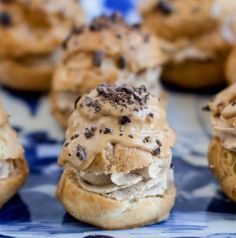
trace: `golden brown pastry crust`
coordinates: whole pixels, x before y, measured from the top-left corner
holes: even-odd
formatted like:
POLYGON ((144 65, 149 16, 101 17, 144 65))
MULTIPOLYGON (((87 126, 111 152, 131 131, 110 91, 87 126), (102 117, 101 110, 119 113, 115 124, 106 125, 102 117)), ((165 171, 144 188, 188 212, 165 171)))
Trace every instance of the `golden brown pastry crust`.
POLYGON ((1 1, 0 6, 0 11, 7 20, 3 21, 0 25, 0 35, 3 36, 0 43, 0 53, 1 57, 11 56, 12 57, 18 57, 23 55, 36 54, 42 54, 51 53, 54 49, 58 48, 64 39, 66 37, 73 27, 77 26, 84 22, 84 16, 79 4, 72 0, 59 0, 55 1, 33 0, 29 1, 25 0, 16 0, 8 2, 1 1))
POLYGON ((13 89, 25 91, 45 91, 49 89, 51 85, 51 80, 55 66, 56 62, 52 62, 51 56, 45 55, 47 56, 32 57, 34 58, 29 57, 17 59, 10 58, 0 59, 0 83, 3 85, 13 89))
POLYGON ((200 61, 194 60, 189 60, 179 63, 170 63, 164 66, 162 76, 166 83, 170 83, 177 86, 188 89, 202 89, 206 88, 213 87, 224 84, 225 81, 224 68, 225 57, 221 56, 223 57, 215 58, 211 60, 200 61))
POLYGON ((204 33, 208 32, 217 27, 218 23, 216 19, 212 16, 209 13, 212 6, 213 0, 190 0, 186 1, 182 0, 159 0, 155 1, 144 1, 144 5, 142 5, 141 11, 143 12, 144 20, 144 24, 158 35, 168 40, 173 41, 182 38, 190 38, 195 37, 204 33))
POLYGON ((236 81, 236 48, 234 48, 230 54, 226 62, 225 72, 226 78, 229 84, 235 83, 236 81))
POLYGON ((0 208, 10 199, 14 196, 17 192, 24 184, 28 176, 29 171, 28 170, 28 165, 25 159, 24 158, 14 159, 15 168, 11 175, 8 177, 4 179, 0 179, 0 208))
MULTIPOLYGON (((143 15, 144 19, 144 23, 150 31, 154 32, 159 37, 163 39, 162 49, 169 54, 169 61, 165 67, 163 77, 167 82, 189 89, 201 89, 219 85, 225 83, 224 66, 226 58, 232 45, 224 34, 223 26, 225 23, 225 18, 224 14, 215 15, 214 11, 216 1, 212 0, 192 0, 188 1, 180 0, 163 0, 155 1, 149 0, 144 6, 143 15), (166 48, 166 44, 171 44, 172 50, 166 48), (181 60, 176 58, 182 53, 181 60)), ((228 9, 230 4, 226 3, 224 7, 228 9)), ((236 6, 232 4, 233 10, 236 6)))
POLYGON ((77 219, 105 229, 126 229, 162 221, 167 219, 170 211, 174 204, 176 193, 175 185, 171 185, 171 186, 164 196, 154 196, 142 198, 132 202, 127 200, 121 201, 114 200, 85 190, 80 187, 76 180, 75 175, 72 170, 65 170, 58 185, 56 195, 70 214, 77 219))
POLYGON ((222 189, 227 196, 231 199, 236 202, 236 153, 230 151, 225 149, 222 146, 220 141, 218 138, 214 138, 211 143, 209 149, 208 156, 209 166, 211 170, 220 184, 222 189))

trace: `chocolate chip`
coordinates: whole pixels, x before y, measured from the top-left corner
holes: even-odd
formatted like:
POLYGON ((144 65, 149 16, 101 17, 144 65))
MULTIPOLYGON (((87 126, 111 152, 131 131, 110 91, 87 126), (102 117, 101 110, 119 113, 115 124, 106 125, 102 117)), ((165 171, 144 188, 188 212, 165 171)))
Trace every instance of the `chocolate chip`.
POLYGON ((7 12, 0 12, 0 25, 6 27, 8 27, 12 25, 12 20, 10 14, 7 12))
POLYGON ((143 143, 147 143, 151 142, 151 140, 150 136, 148 136, 143 139, 143 143))
POLYGON ((64 147, 67 147, 69 144, 69 142, 65 142, 64 145, 64 147))
POLYGON ((90 128, 86 128, 84 134, 84 136, 87 138, 85 139, 89 139, 95 135, 96 127, 92 127, 90 128))
POLYGON ((231 105, 231 106, 235 106, 236 104, 236 100, 232 102, 231 105))
POLYGON ((134 136, 132 135, 128 135, 129 138, 134 138, 134 136))
POLYGON ((154 114, 153 113, 149 113, 148 116, 152 118, 154 118, 154 114))
POLYGON ((65 49, 66 49, 69 41, 73 35, 78 35, 82 33, 84 29, 83 25, 82 27, 78 27, 73 29, 69 35, 68 33, 68 35, 62 43, 62 48, 65 49))
POLYGON ((89 107, 89 105, 90 107, 92 103, 92 99, 90 97, 86 96, 84 100, 85 105, 89 107))
POLYGON ((136 23, 131 26, 135 29, 139 29, 141 27, 141 23, 136 23))
POLYGON ((73 140, 79 137, 79 134, 74 134, 73 137, 72 135, 70 139, 73 140))
POLYGON ((112 130, 111 129, 106 127, 105 129, 104 127, 104 132, 102 133, 107 134, 112 134, 112 130))
POLYGON ((78 145, 77 148, 76 152, 76 156, 81 160, 82 160, 82 161, 87 159, 87 153, 85 148, 80 145, 78 145))
POLYGON ((80 96, 75 100, 74 105, 74 110, 77 106, 77 104, 81 98, 80 96))
POLYGON ((120 69, 124 69, 126 66, 127 62, 125 57, 124 56, 120 56, 122 57, 119 57, 118 62, 118 66, 120 69))
POLYGON ((163 146, 161 145, 163 144, 159 141, 161 140, 156 139, 156 142, 159 147, 163 146))
POLYGON ((127 116, 121 116, 119 122, 121 125, 125 125, 131 123, 131 119, 127 116))
POLYGON ((165 15, 170 15, 173 11, 174 10, 172 4, 167 0, 162 0, 158 1, 158 2, 156 6, 156 9, 160 11, 165 15))
POLYGON ((96 51, 93 56, 93 62, 94 66, 99 67, 101 66, 103 60, 104 54, 104 52, 100 50, 98 51, 96 51))
POLYGON ((153 155, 156 156, 160 154, 160 147, 158 147, 153 150, 153 155))
POLYGON ((202 108, 203 111, 210 111, 210 106, 208 105, 204 106, 202 108))

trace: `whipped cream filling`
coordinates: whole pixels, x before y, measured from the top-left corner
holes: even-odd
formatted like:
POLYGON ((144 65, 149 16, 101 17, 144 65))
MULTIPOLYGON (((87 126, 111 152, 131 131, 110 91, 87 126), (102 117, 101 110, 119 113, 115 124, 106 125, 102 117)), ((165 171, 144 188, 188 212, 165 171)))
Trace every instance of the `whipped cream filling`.
POLYGON ((213 3, 211 11, 211 15, 216 18, 220 18, 222 23, 220 29, 220 33, 223 37, 226 40, 230 43, 234 43, 235 41, 236 33, 234 28, 236 23, 235 10, 236 12, 236 1, 216 0, 213 3))
POLYGON ((0 179, 5 179, 10 176, 12 169, 13 171, 13 164, 8 160, 0 160, 0 179))
POLYGON ((169 186, 173 181, 173 170, 170 168, 171 164, 171 157, 166 159, 158 159, 147 167, 126 173, 101 174, 97 174, 89 172, 82 171, 78 173, 78 182, 82 188, 90 192, 94 192, 113 199, 120 200, 130 200, 137 199, 142 197, 151 196, 159 196, 164 195, 169 186))
POLYGON ((215 136, 219 137, 224 148, 231 151, 236 152, 236 84, 233 85, 222 92, 218 94, 213 102, 210 106, 212 111, 212 116, 211 118, 215 136))
POLYGON ((172 43, 164 40, 161 40, 161 44, 162 48, 169 56, 171 61, 173 62, 180 63, 186 61, 184 60, 192 59, 205 60, 210 59, 214 56, 210 52, 206 52, 202 50, 196 48, 192 46, 191 47, 191 42, 184 40, 176 43, 172 43))

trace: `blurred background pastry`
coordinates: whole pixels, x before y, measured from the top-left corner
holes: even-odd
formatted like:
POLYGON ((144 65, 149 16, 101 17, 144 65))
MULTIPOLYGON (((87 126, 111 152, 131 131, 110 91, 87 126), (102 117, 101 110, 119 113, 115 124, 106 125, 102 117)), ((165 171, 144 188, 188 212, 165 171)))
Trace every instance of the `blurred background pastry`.
POLYGON ((1 104, 0 105, 0 208, 16 193, 25 182, 27 178, 28 174, 28 166, 26 161, 24 157, 24 151, 16 135, 15 131, 10 128, 8 120, 8 116, 5 112, 1 104))
POLYGON ((40 91, 49 89, 51 82, 52 73, 58 60, 59 48, 62 43, 72 29, 84 22, 84 15, 79 5, 78 1, 72 0, 54 0, 50 1, 38 0, 12 0, 10 1, 0 1, 0 33, 1 37, 0 46, 0 83, 14 89, 23 90, 33 90, 40 91))
POLYGON ((235 47, 230 54, 227 60, 226 64, 225 73, 228 83, 233 84, 231 83, 236 83, 236 47, 235 47))
POLYGON ((125 83, 135 85, 140 85, 144 84, 154 92, 158 93, 158 81, 161 70, 162 63, 166 60, 166 56, 161 52, 158 40, 153 36, 141 29, 139 25, 130 26, 123 20, 121 16, 116 13, 109 17, 102 16, 92 21, 89 26, 81 27, 74 31, 66 44, 62 59, 57 68, 53 78, 53 84, 51 96, 52 112, 61 125, 66 126, 67 120, 74 107, 74 102, 78 97, 83 95, 87 91, 102 83, 118 84, 125 83))
POLYGON ((219 93, 210 105, 211 113, 211 119, 213 127, 214 133, 214 138, 211 143, 208 156, 210 168, 219 182, 223 190, 228 197, 235 201, 236 201, 236 84, 233 85, 223 91, 224 92, 219 93))
POLYGON ((57 196, 69 213, 79 220, 107 229, 120 229, 134 227, 161 221, 167 219, 175 200, 175 188, 173 175, 172 156, 171 148, 175 143, 175 133, 168 125, 165 111, 157 98, 150 95, 144 86, 135 88, 124 85, 119 86, 109 85, 101 85, 85 95, 76 103, 76 107, 69 120, 65 143, 59 159, 59 164, 65 167, 57 189, 57 196))
POLYGON ((236 11, 236 4, 232 3, 235 1, 209 0, 156 0, 146 0, 141 8, 145 25, 149 30, 153 32, 162 39, 162 49, 169 54, 169 61, 164 68, 163 73, 163 79, 166 83, 189 89, 200 89, 218 86, 225 83, 224 67, 226 58, 233 43, 232 41, 231 24, 234 25, 230 19, 236 11))

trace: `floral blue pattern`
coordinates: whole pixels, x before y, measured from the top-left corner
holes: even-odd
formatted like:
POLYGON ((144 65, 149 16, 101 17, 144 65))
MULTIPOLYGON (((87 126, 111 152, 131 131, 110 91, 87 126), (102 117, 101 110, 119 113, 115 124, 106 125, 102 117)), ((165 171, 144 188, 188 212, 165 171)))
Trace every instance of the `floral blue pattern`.
MULTIPOLYGON (((168 113, 171 124, 177 131, 177 144, 173 152, 176 182, 178 190, 176 204, 169 219, 165 222, 131 230, 117 231, 104 231, 77 221, 67 214, 62 206, 55 198, 55 188, 62 170, 57 166, 56 161, 62 144, 64 132, 58 126, 50 115, 50 108, 46 95, 18 93, 2 88, 0 92, 5 106, 11 116, 11 123, 19 133, 26 152, 26 156, 29 162, 31 170, 28 181, 22 190, 0 210, 0 237, 12 238, 41 237, 100 238, 118 238, 122 237, 137 238, 172 237, 207 237, 211 238, 226 237, 236 237, 236 206, 223 195, 207 167, 206 155, 211 133, 208 114, 201 111, 202 106, 209 100, 211 96, 198 96, 190 94, 184 94, 169 92, 169 100, 168 113)), ((83 0, 83 4, 89 14, 89 19, 104 12, 109 13, 117 9, 121 11, 129 21, 134 22, 140 19, 134 8, 136 1, 128 0, 83 0)))

